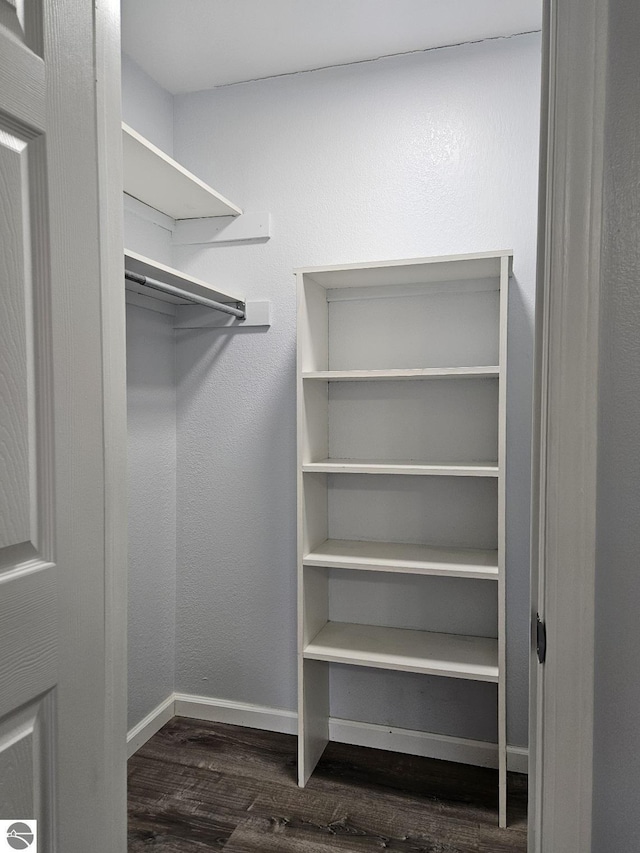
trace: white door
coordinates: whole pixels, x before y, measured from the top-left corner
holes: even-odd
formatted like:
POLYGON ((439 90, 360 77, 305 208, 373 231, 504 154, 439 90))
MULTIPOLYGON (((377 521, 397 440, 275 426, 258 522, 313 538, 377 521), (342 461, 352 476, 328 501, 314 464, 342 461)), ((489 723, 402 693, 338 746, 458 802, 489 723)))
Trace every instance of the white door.
POLYGON ((125 849, 124 631, 119 628, 125 530, 118 527, 123 475, 122 453, 111 449, 124 424, 122 355, 117 352, 123 328, 123 287, 116 274, 120 200, 117 119, 113 94, 120 81, 105 79, 118 54, 118 8, 108 0, 97 10, 91 0, 0 0, 0 820, 37 818, 40 851, 116 853, 125 849), (104 128, 117 142, 111 158, 106 158, 104 128))

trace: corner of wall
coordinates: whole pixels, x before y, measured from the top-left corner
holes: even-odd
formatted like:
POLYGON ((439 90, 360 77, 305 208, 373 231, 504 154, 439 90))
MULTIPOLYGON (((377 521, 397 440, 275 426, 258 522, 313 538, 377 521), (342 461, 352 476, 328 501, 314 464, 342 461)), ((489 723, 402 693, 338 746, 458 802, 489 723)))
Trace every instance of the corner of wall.
POLYGON ((174 144, 174 96, 157 83, 130 55, 122 53, 122 116, 124 121, 169 155, 173 156, 174 144))

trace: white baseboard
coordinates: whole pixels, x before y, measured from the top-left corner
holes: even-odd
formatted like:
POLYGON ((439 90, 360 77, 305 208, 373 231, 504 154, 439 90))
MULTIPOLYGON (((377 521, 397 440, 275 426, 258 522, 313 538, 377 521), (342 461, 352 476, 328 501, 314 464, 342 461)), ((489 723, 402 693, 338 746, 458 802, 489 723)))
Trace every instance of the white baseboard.
MULTIPOLYGON (((498 761, 497 745, 493 743, 335 718, 330 718, 329 733, 332 741, 469 764, 474 766, 497 767, 498 761)), ((174 716, 217 722, 289 734, 297 734, 297 714, 292 711, 195 695, 176 693, 169 697, 130 731, 127 739, 129 757, 174 716)), ((528 770, 528 749, 521 747, 508 746, 507 751, 508 770, 526 774, 528 770)))
POLYGON ((507 768, 511 771, 524 774, 528 774, 528 748, 507 745, 507 768))
POLYGON ((139 749, 168 722, 175 716, 175 695, 173 693, 161 703, 128 732, 127 739, 127 754, 129 758, 139 749))
MULTIPOLYGON (((383 749, 391 751, 485 767, 498 768, 498 753, 497 744, 489 742, 385 726, 349 720, 330 718, 329 728, 330 740, 349 744, 383 749)), ((528 749, 520 747, 507 747, 507 759, 508 769, 515 772, 528 773, 528 749)))
POLYGON ((276 732, 291 734, 296 734, 297 728, 297 716, 296 712, 245 703, 232 702, 227 700, 175 693, 176 715, 196 719, 219 722, 276 732))

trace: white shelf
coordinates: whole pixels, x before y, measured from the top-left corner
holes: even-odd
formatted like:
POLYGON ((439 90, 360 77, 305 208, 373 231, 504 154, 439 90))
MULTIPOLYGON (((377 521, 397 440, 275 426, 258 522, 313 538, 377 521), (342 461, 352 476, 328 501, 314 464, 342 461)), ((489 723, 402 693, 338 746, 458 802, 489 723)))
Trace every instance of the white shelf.
POLYGON ((478 366, 470 367, 429 368, 405 369, 320 371, 303 373, 301 377, 305 380, 346 381, 408 380, 470 378, 498 378, 500 371, 498 366, 478 366))
POLYGON ((510 249, 504 251, 423 258, 332 266, 299 268, 295 271, 325 288, 345 288, 354 287, 425 284, 436 282, 457 282, 492 278, 499 279, 501 272, 501 258, 508 257, 510 273, 512 261, 510 249))
POLYGON ((498 580, 498 550, 483 550, 435 547, 422 544, 394 543, 370 541, 338 540, 327 540, 303 558, 303 565, 342 569, 472 578, 498 580))
POLYGON ((238 216, 242 210, 178 163, 123 122, 123 162, 124 192, 177 220, 222 216, 238 216))
POLYGON ((304 649, 304 658, 309 659, 385 669, 396 670, 490 682, 498 682, 498 648, 496 639, 347 623, 328 622, 304 649))
POLYGON ((411 461, 382 462, 370 460, 336 459, 326 459, 320 461, 302 464, 302 472, 358 474, 414 475, 433 476, 484 477, 498 477, 499 469, 496 463, 490 462, 464 464, 458 463, 448 463, 428 464, 411 461))
MULTIPOLYGON (((215 288, 203 281, 127 249, 124 250, 126 268, 136 273, 158 279, 187 291, 216 301, 233 303, 246 301, 244 296, 215 288)), ((125 280, 126 289, 150 297, 175 304, 187 304, 185 300, 149 287, 125 280)))

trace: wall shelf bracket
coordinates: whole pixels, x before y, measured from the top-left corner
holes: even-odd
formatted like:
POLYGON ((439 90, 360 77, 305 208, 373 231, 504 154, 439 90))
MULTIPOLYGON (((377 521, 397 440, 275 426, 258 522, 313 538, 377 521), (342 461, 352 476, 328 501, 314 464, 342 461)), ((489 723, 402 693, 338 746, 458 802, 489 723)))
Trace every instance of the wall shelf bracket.
POLYGON ((271 235, 271 216, 269 212, 250 212, 235 216, 220 216, 192 219, 176 219, 173 234, 173 245, 210 244, 262 243, 269 240, 271 235))
POLYGON ((271 323, 271 301, 247 301, 245 305, 245 318, 241 319, 225 314, 215 312, 199 306, 183 305, 176 305, 174 329, 212 329, 217 328, 238 329, 248 327, 269 327, 271 323))

